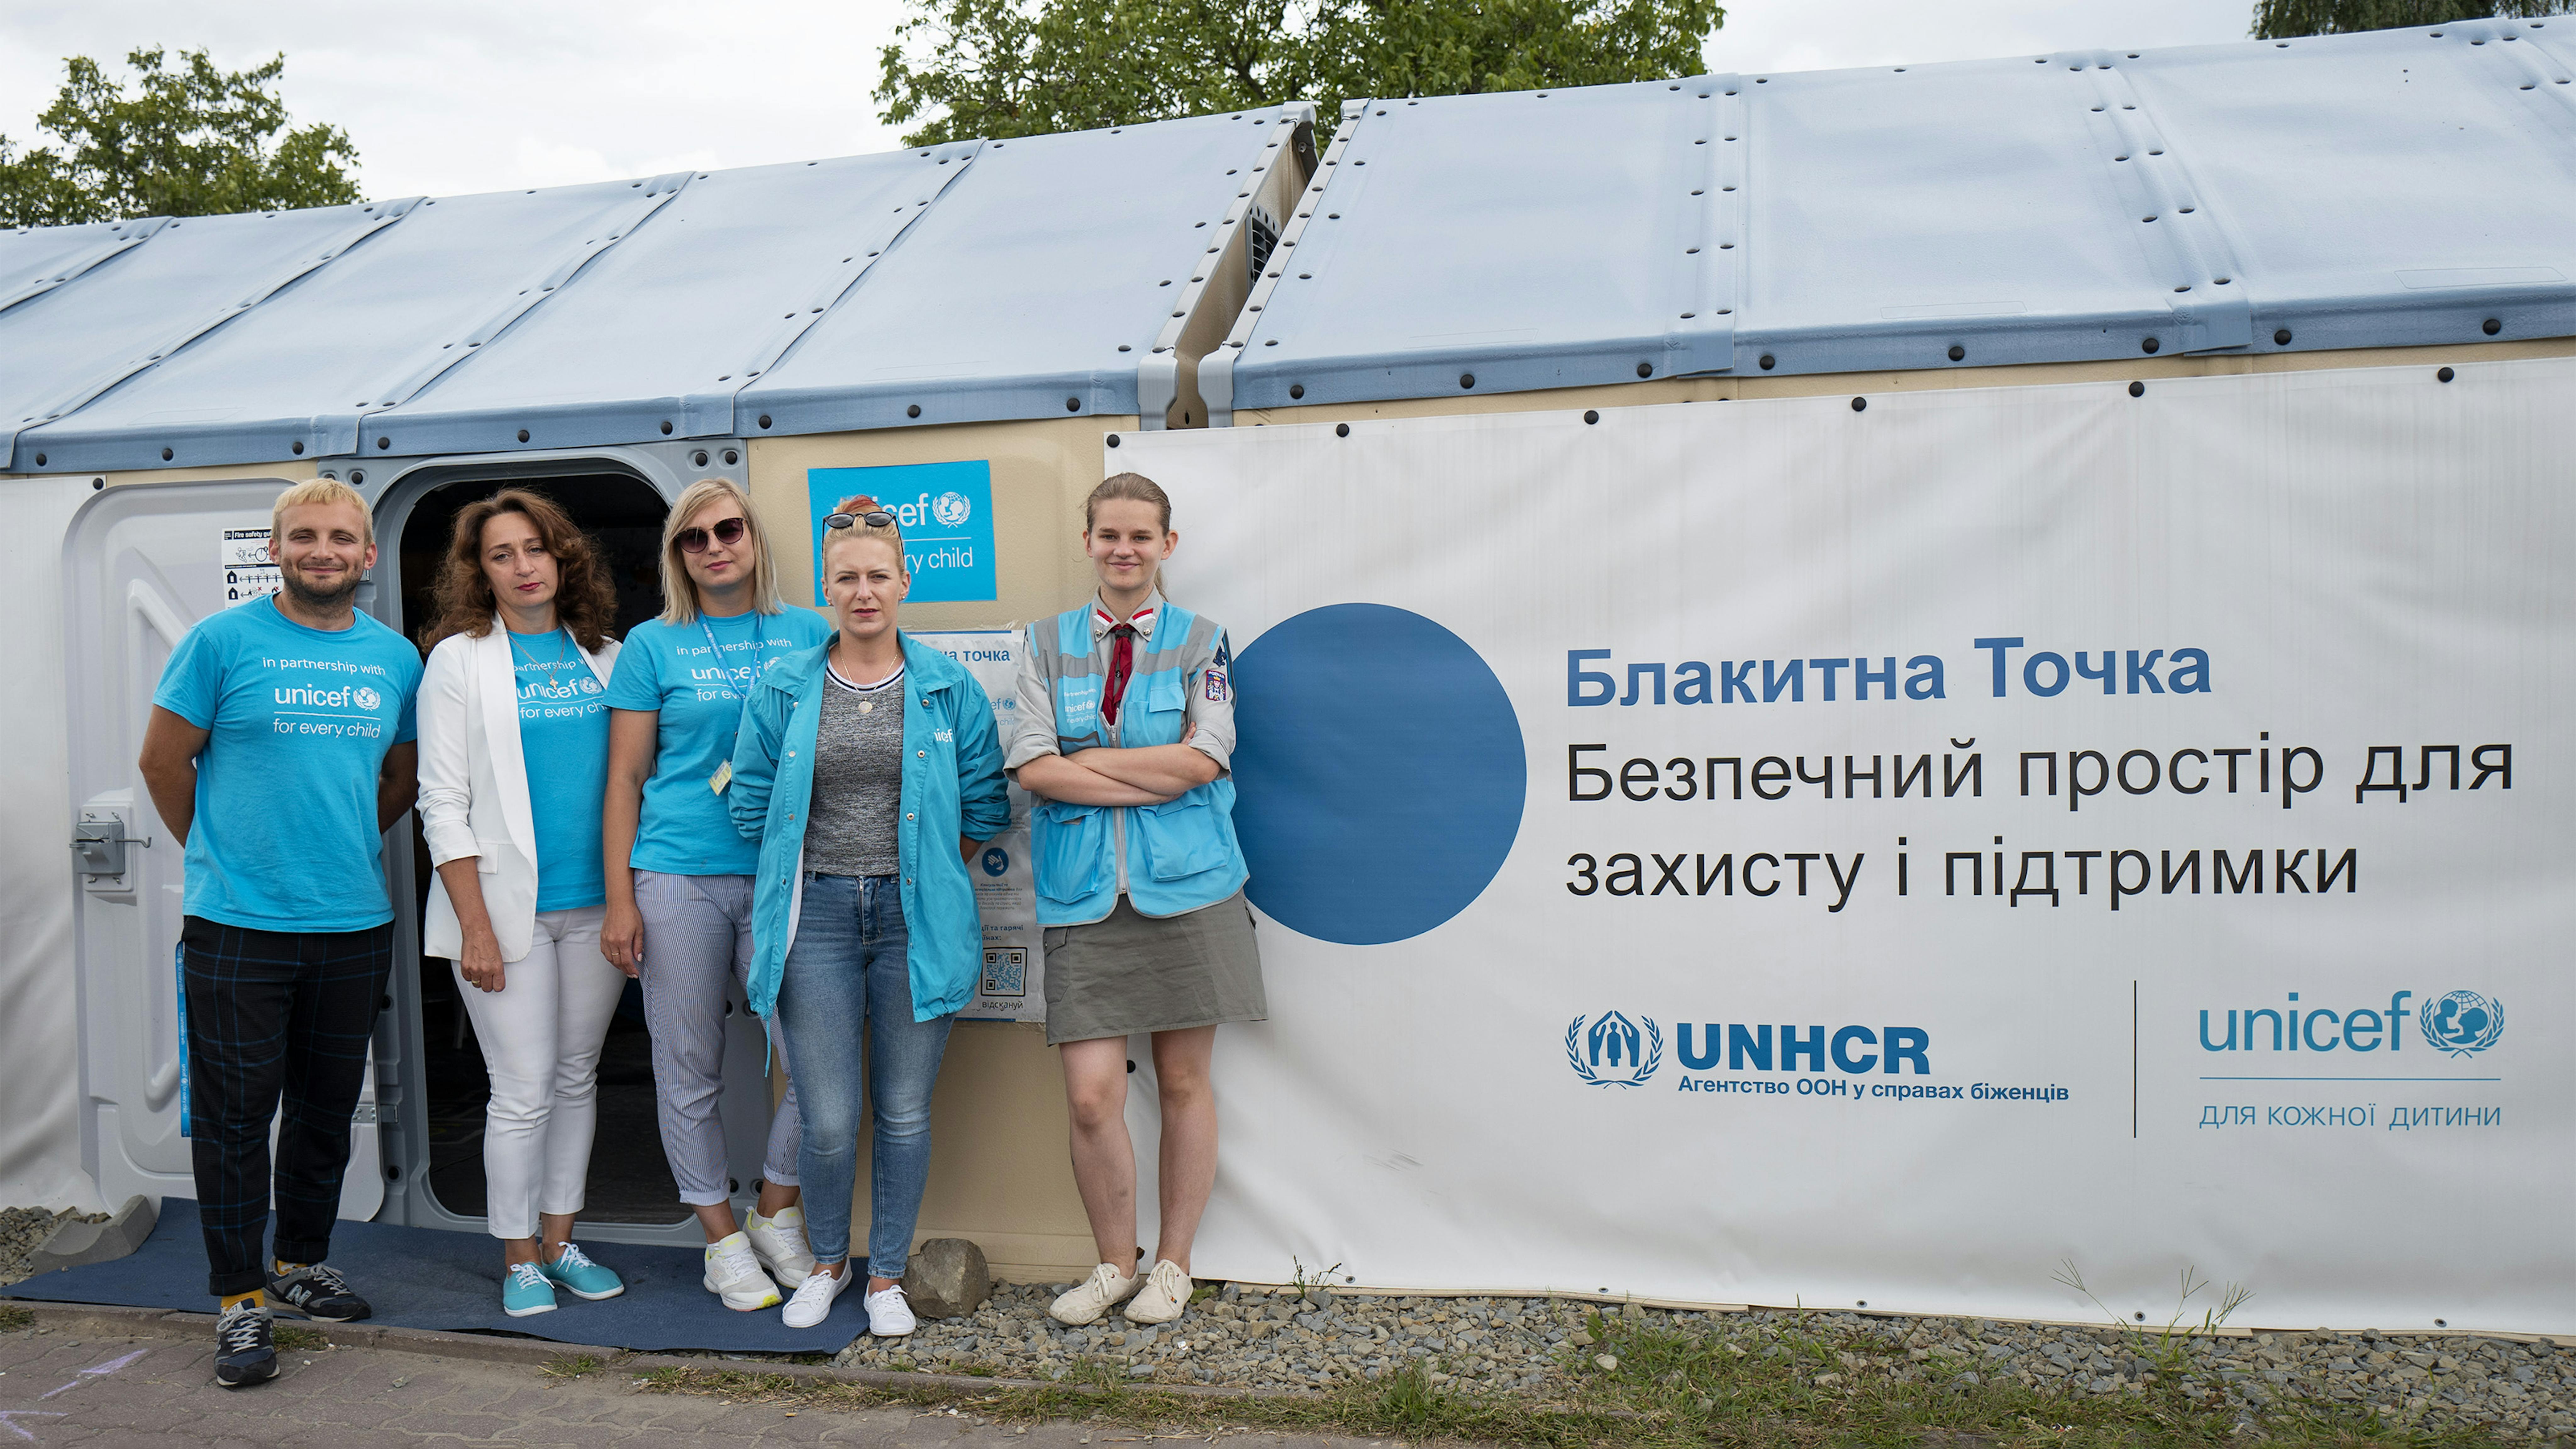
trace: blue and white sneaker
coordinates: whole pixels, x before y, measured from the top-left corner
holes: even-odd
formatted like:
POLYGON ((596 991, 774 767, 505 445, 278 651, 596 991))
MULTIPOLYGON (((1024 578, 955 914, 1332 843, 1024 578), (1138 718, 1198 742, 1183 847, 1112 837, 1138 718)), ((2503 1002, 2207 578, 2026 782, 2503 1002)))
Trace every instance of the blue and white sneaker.
POLYGON ((553 1283, 539 1264, 528 1262, 510 1265, 502 1285, 502 1303, 506 1314, 513 1317, 530 1316, 555 1310, 557 1306, 553 1283))
POLYGON ((625 1292, 625 1285, 616 1273, 588 1258, 577 1245, 567 1242, 556 1259, 541 1265, 541 1271, 552 1282, 582 1299, 595 1301, 616 1297, 625 1292))

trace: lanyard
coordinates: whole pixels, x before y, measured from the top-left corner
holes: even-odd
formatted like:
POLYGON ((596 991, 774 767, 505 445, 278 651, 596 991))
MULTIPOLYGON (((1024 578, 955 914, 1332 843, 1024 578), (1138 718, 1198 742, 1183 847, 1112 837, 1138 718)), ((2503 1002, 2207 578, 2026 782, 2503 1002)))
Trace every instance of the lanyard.
POLYGON ((729 686, 734 688, 738 698, 738 729, 742 714, 747 711, 750 688, 757 676, 760 652, 765 645, 765 622, 754 609, 754 634, 751 644, 751 661, 742 670, 738 678, 722 661, 723 647, 718 641, 704 615, 700 615, 701 628, 710 646, 712 662, 725 673, 729 686))

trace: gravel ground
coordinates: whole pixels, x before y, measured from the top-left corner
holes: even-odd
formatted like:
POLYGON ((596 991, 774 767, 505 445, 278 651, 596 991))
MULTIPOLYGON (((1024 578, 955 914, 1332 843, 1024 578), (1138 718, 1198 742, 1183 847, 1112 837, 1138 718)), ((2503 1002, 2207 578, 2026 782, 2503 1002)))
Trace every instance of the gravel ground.
POLYGON ((70 1221, 100 1222, 108 1220, 108 1214, 82 1215, 68 1209, 58 1212, 37 1208, 0 1208, 0 1287, 20 1281, 26 1276, 26 1261, 61 1224, 70 1221))
POLYGON ((1857 1381, 1973 1384, 2002 1377, 2054 1395, 2140 1394, 2169 1376, 2193 1402, 2232 1407, 2249 1420, 2273 1411, 2352 1412, 2366 1408, 2431 1429, 2472 1428, 2503 1438, 2550 1438, 2576 1432, 2576 1348, 2459 1336, 2285 1333, 2181 1341, 2173 1375, 2157 1364, 2153 1340, 2110 1328, 2065 1328, 1973 1319, 1793 1313, 1775 1310, 1706 1314, 1516 1298, 1394 1298, 1229 1286, 1170 1326, 1142 1328, 1113 1315, 1085 1329, 1064 1329, 1045 1314, 1056 1287, 997 1286, 993 1299, 970 1319, 930 1322, 906 1341, 860 1339, 838 1357, 841 1365, 1050 1379, 1112 1372, 1137 1381, 1312 1389, 1374 1379, 1412 1360, 1423 1363, 1433 1384, 1464 1392, 1516 1392, 1554 1399, 1575 1389, 1576 1376, 1605 1368, 1587 1323, 1596 1312, 1626 1318, 1624 1327, 1712 1335, 1749 1353, 1788 1356, 1782 1338, 1799 1335, 1839 1348, 1840 1371, 1816 1376, 1817 1387, 1857 1387, 1857 1381))

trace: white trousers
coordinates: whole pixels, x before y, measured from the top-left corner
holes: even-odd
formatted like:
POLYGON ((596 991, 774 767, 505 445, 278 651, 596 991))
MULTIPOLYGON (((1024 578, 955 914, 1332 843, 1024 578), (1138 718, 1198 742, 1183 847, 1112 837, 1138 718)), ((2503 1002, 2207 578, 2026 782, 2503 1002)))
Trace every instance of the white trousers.
POLYGON ((539 1213, 575 1214, 584 1206, 587 1172, 595 1133, 597 1068, 604 1038, 628 978, 600 954, 604 906, 537 914, 529 955, 505 966, 503 991, 487 993, 455 974, 486 1063, 490 1089, 483 1149, 489 1230, 495 1238, 518 1239, 540 1236, 539 1213))

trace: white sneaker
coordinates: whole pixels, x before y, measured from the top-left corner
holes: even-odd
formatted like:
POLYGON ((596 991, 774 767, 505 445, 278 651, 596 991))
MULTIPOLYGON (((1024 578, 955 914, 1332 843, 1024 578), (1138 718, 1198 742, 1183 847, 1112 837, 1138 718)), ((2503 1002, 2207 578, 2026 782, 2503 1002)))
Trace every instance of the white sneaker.
POLYGON ((738 1311, 754 1311, 781 1303, 781 1297, 774 1283, 762 1269, 744 1233, 738 1231, 705 1248, 703 1288, 719 1296, 725 1307, 738 1311))
POLYGON ((1168 1323, 1180 1317, 1191 1301, 1195 1284, 1189 1275, 1168 1259, 1157 1262, 1146 1278, 1142 1287, 1127 1304, 1124 1315, 1132 1322, 1150 1324, 1168 1323))
POLYGON ((747 1218, 746 1235, 754 1255, 777 1282, 801 1284, 815 1272, 816 1264, 808 1243, 800 1205, 790 1205, 774 1216, 764 1217, 755 1211, 747 1218))
POLYGON ((911 1334, 917 1326, 917 1320, 909 1306, 901 1286, 897 1285, 866 1295, 863 1302, 869 1321, 869 1333, 881 1337, 897 1337, 911 1334))
POLYGON ((1098 1321, 1110 1307, 1126 1300, 1138 1291, 1142 1281, 1139 1277, 1121 1275, 1114 1265, 1102 1262, 1085 1281, 1054 1300, 1048 1312, 1057 1321, 1070 1326, 1084 1326, 1098 1321))
POLYGON ((841 1274, 835 1276, 818 1269, 804 1279, 784 1309, 783 1320, 786 1327, 796 1329, 810 1328, 822 1324, 829 1315, 834 1301, 857 1276, 854 1269, 845 1263, 841 1274))

